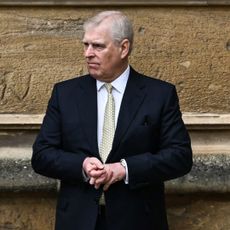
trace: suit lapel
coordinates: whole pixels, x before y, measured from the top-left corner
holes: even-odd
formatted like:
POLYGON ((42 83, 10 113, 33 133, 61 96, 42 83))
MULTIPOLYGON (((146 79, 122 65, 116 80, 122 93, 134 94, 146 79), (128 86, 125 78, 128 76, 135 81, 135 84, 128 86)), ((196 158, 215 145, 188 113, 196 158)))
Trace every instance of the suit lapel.
POLYGON ((99 156, 98 146, 97 141, 97 97, 96 84, 96 80, 91 77, 88 74, 80 83, 80 90, 77 90, 77 94, 78 105, 81 117, 81 120, 83 127, 84 132, 89 143, 89 146, 91 146, 93 152, 91 153, 94 155, 99 156))
POLYGON ((144 92, 145 85, 141 79, 140 75, 131 68, 130 75, 127 84, 125 92, 123 96, 118 119, 117 123, 117 127, 115 133, 112 151, 108 158, 108 161, 116 150, 120 143, 122 139, 126 133, 134 119, 145 97, 145 90, 144 92))

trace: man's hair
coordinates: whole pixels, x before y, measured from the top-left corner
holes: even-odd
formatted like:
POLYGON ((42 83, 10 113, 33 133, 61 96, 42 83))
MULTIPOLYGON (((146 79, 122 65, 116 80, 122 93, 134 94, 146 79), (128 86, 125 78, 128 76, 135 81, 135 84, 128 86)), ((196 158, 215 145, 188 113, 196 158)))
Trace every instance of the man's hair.
POLYGON ((109 24, 112 38, 115 43, 119 43, 126 39, 130 42, 129 54, 131 53, 133 45, 133 38, 134 36, 132 24, 128 17, 123 14, 122 12, 118 11, 104 11, 100 13, 89 19, 85 22, 83 26, 84 30, 85 31, 89 29, 94 28, 98 26, 103 22, 107 20, 109 24))

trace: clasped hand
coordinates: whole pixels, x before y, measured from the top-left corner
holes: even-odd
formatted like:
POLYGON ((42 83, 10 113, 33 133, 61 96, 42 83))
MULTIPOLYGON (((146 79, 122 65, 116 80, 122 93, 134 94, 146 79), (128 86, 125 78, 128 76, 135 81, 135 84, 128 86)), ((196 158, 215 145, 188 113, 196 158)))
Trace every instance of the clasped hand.
POLYGON ((110 186, 112 184, 121 180, 125 178, 125 173, 126 175, 125 168, 119 163, 121 162, 107 164, 103 164, 100 160, 94 157, 88 157, 84 160, 83 165, 83 169, 86 174, 90 179, 89 178, 89 183, 95 187, 97 190, 102 184, 103 186, 103 190, 106 191, 110 186))

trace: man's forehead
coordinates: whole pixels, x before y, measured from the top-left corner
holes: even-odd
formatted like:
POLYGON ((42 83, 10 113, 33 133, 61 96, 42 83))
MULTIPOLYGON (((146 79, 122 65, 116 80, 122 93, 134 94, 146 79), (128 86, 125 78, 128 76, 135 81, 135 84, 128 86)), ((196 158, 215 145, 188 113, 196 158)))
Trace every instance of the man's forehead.
POLYGON ((93 42, 104 43, 108 42, 112 40, 108 33, 105 31, 100 31, 92 30, 94 31, 89 30, 84 33, 83 41, 91 42, 91 43, 93 42))
POLYGON ((105 39, 102 37, 93 37, 85 35, 84 36, 82 41, 84 42, 91 43, 105 43, 105 39))
POLYGON ((111 26, 109 24, 101 23, 100 25, 94 26, 93 25, 89 26, 86 28, 85 29, 84 34, 109 34, 111 33, 111 26))

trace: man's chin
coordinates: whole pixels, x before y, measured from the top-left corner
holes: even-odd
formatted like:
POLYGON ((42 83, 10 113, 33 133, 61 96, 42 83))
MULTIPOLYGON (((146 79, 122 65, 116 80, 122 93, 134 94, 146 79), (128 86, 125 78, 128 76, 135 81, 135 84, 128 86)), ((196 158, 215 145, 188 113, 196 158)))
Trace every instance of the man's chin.
POLYGON ((89 71, 90 76, 91 76, 97 80, 100 80, 101 76, 100 78, 100 75, 97 75, 99 74, 94 71, 89 71))

